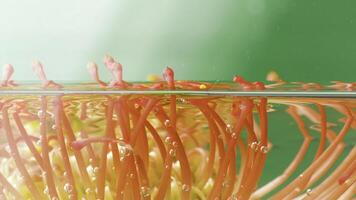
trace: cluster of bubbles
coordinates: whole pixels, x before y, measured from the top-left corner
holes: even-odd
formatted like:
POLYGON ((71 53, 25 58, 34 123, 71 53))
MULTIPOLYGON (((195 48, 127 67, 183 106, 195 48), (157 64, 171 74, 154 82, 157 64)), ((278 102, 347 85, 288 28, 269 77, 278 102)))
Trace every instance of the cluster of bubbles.
POLYGON ((260 146, 260 143, 258 142, 253 142, 249 144, 249 147, 255 151, 255 152, 260 151, 265 154, 267 154, 269 150, 270 149, 266 146, 260 146))

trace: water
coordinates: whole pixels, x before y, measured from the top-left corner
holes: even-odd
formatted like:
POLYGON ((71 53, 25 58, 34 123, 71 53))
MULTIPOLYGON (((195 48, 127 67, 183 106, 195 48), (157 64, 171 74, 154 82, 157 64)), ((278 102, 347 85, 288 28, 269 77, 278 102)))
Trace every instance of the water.
POLYGON ((169 199, 213 199, 256 198, 260 196, 263 200, 278 195, 296 198, 317 195, 335 195, 335 187, 345 195, 354 187, 354 177, 346 173, 354 168, 355 162, 343 167, 342 162, 355 157, 350 151, 355 151, 356 138, 355 134, 356 120, 350 117, 355 115, 356 101, 352 92, 330 91, 334 96, 324 92, 276 91, 260 92, 235 92, 233 96, 229 91, 201 92, 190 93, 186 91, 153 92, 113 91, 101 93, 85 90, 79 94, 75 89, 64 92, 56 91, 5 91, 0 100, 1 114, 0 156, 3 195, 10 199, 19 196, 26 198, 34 198, 38 189, 38 198, 85 199, 112 199, 118 196, 128 199, 139 198, 148 199, 160 196, 169 199), (294 167, 280 184, 272 184, 273 188, 267 192, 261 192, 260 188, 281 175, 294 162, 294 167), (331 184, 318 193, 318 186, 337 170, 340 166, 344 168, 331 184), (288 185, 295 179, 305 181, 294 183, 298 186, 288 190, 288 185), (337 139, 343 128, 347 130, 344 137, 337 139), (306 168, 317 165, 315 170, 307 172, 306 168), (263 124, 268 125, 268 132, 264 133, 263 124), (225 171, 220 169, 226 160, 227 164, 225 171), (317 173, 319 169, 326 169, 321 175, 317 173), (263 141, 266 133, 269 141, 263 141), (300 156, 300 161, 295 160, 296 155, 300 156), (240 121, 243 129, 238 129, 240 121), (325 140, 325 145, 321 144, 320 140, 325 140), (267 118, 264 122, 264 111, 267 118), (230 152, 228 148, 233 144, 230 152), (21 123, 24 129, 20 130, 21 123))

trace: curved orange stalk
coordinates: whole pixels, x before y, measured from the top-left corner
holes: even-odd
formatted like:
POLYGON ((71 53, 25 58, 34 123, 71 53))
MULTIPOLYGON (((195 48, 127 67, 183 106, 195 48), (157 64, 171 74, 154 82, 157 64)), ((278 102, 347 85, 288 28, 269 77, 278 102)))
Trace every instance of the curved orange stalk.
MULTIPOLYGON (((320 177, 325 173, 326 173, 329 168, 335 163, 339 156, 342 152, 346 145, 342 142, 335 148, 335 150, 334 151, 327 160, 328 161, 324 162, 322 166, 312 175, 311 179, 308 184, 311 185, 316 181, 317 181, 319 177, 320 177)), ((345 111, 345 110, 341 105, 333 103, 334 104, 326 104, 333 108, 337 111, 347 116, 348 115, 348 111, 345 111)), ((335 139, 336 135, 333 131, 329 130, 326 127, 326 134, 331 144, 335 139)), ((316 128, 316 130, 321 132, 323 131, 316 128)))
MULTIPOLYGON (((214 165, 216 150, 217 138, 214 132, 216 131, 212 129, 211 128, 210 135, 210 142, 209 155, 207 159, 207 162, 201 173, 201 175, 199 178, 199 185, 202 185, 206 183, 206 182, 212 174, 214 165)), ((208 121, 209 126, 212 127, 212 122, 208 121)))
POLYGON ((179 161, 181 168, 181 172, 183 185, 185 185, 189 187, 189 189, 187 190, 182 190, 182 199, 189 199, 190 197, 190 188, 192 185, 192 177, 190 168, 187 156, 185 153, 184 147, 175 128, 174 127, 164 123, 169 119, 167 115, 164 111, 162 107, 157 105, 155 109, 155 114, 156 116, 165 127, 168 132, 170 138, 171 137, 172 138, 172 142, 176 142, 177 144, 177 158, 179 161))
MULTIPOLYGON (((143 161, 139 156, 135 156, 135 160, 137 164, 137 169, 139 180, 138 178, 141 188, 143 187, 148 188, 149 186, 149 182, 147 172, 144 165, 143 161)), ((149 197, 147 194, 145 195, 143 195, 143 199, 145 199, 149 197)))
MULTIPOLYGON (((234 149, 232 153, 232 158, 231 165, 229 168, 229 178, 227 182, 228 189, 225 192, 224 197, 232 196, 230 195, 234 192, 235 181, 238 180, 237 184, 238 186, 236 187, 240 187, 240 184, 242 180, 242 175, 244 174, 244 170, 242 169, 239 174, 239 179, 236 178, 236 153, 234 149)), ((230 133, 228 133, 226 124, 225 123, 213 109, 209 109, 209 111, 212 117, 217 123, 224 134, 226 142, 227 140, 228 142, 231 138, 231 137, 230 133)), ((243 142, 239 140, 237 143, 237 145, 241 153, 241 166, 244 166, 246 162, 247 158, 247 156, 245 156, 246 153, 243 142)), ((219 133, 218 138, 220 138, 220 136, 223 136, 222 133, 219 133)))
MULTIPOLYGON (((120 165, 120 170, 118 174, 116 186, 116 195, 115 199, 123 199, 125 194, 129 195, 129 193, 133 194, 131 198, 138 199, 140 193, 138 177, 135 165, 135 159, 133 154, 132 144, 128 150, 127 155, 124 155, 119 159, 123 161, 120 165), (127 181, 127 175, 128 173, 132 174, 132 178, 127 181), (128 187, 126 191, 130 192, 124 192, 125 190, 126 182, 128 182, 128 187)), ((131 106, 124 106, 128 104, 127 103, 126 98, 121 97, 118 101, 116 108, 116 112, 118 115, 120 127, 125 140, 128 145, 131 138, 129 134, 130 130, 130 126, 128 116, 129 112, 128 108, 131 106)), ((148 115, 150 111, 147 111, 147 115, 148 115)), ((146 119, 142 119, 142 121, 144 120, 146 119)))
POLYGON ((35 159, 41 168, 44 169, 43 161, 41 156, 39 152, 37 150, 32 141, 32 140, 25 129, 17 112, 16 111, 13 115, 14 120, 16 124, 21 135, 29 149, 33 155, 35 159))
POLYGON ((338 182, 340 185, 344 184, 346 180, 350 178, 356 171, 356 161, 355 161, 350 165, 349 169, 347 169, 339 179, 338 182))
MULTIPOLYGON (((133 146, 135 155, 132 160, 130 164, 131 166, 131 172, 132 176, 130 180, 133 192, 134 191, 138 191, 141 187, 141 192, 140 192, 143 199, 145 199, 150 198, 150 194, 148 192, 150 191, 145 191, 148 187, 149 185, 147 176, 148 164, 148 142, 147 138, 146 131, 143 126, 141 133, 138 139, 137 138, 138 142, 134 148, 133 146)), ((127 114, 131 113, 133 123, 136 124, 139 119, 140 121, 140 113, 134 107, 134 105, 127 101, 123 102, 128 113, 127 114)), ((144 119, 144 124, 146 124, 146 119, 144 119)), ((134 198, 139 198, 139 196, 134 196, 134 198)))
POLYGON ((125 103, 127 98, 125 97, 119 97, 119 98, 116 103, 115 110, 116 114, 118 117, 118 123, 119 123, 122 135, 122 136, 126 142, 130 141, 130 128, 129 117, 128 106, 125 106, 125 103))
MULTIPOLYGON (((151 124, 146 120, 144 123, 145 123, 145 125, 150 132, 158 147, 160 151, 161 155, 164 160, 166 159, 166 151, 163 143, 160 137, 157 132, 151 124)), ((170 172, 169 174, 165 169, 162 179, 158 192, 158 194, 156 198, 160 199, 162 195, 163 196, 162 199, 165 195, 165 193, 169 186, 171 185, 166 182, 169 181, 170 181, 170 172), (163 187, 165 188, 160 188, 163 187)), ((139 118, 138 111, 137 112, 132 106, 128 106, 130 110, 130 112, 136 119, 139 118)), ((144 167, 143 169, 143 166, 140 166, 141 169, 140 170, 144 172, 145 171, 146 171, 144 167)), ((136 157, 136 161, 138 161, 139 157, 136 157)), ((144 185, 141 187, 146 187, 149 185, 144 185)), ((169 164, 167 163, 164 165, 166 166, 169 164)), ((167 162, 169 161, 164 161, 167 162)))
POLYGON ((309 195, 305 197, 305 200, 308 200, 313 199, 319 196, 325 191, 333 184, 335 184, 344 171, 346 170, 348 166, 352 165, 353 162, 355 162, 356 156, 356 147, 354 147, 342 162, 337 168, 337 169, 333 171, 333 173, 328 176, 325 180, 312 190, 309 195))
MULTIPOLYGON (((157 145, 161 155, 163 159, 163 161, 166 156, 166 150, 164 146, 164 144, 161 138, 155 129, 147 119, 146 119, 144 123, 145 127, 148 129, 156 143, 156 145, 157 145)), ((131 106, 127 106, 129 109, 130 114, 134 116, 134 117, 138 119, 139 117, 139 112, 131 106)))
MULTIPOLYGON (((228 128, 224 121, 221 118, 213 109, 209 109, 209 111, 213 118, 217 123, 224 134, 224 136, 226 141, 230 140, 231 136, 229 132, 228 134, 227 128, 228 128)), ((221 137, 220 135, 217 137, 221 137)))
POLYGON ((131 193, 132 194, 134 199, 137 200, 140 198, 140 191, 137 173, 135 165, 135 160, 132 149, 130 150, 127 155, 123 155, 122 159, 123 163, 121 165, 120 172, 118 176, 116 187, 116 197, 115 199, 119 200, 124 198, 124 194, 128 193, 124 193, 125 187, 127 183, 127 186, 131 186, 131 188, 127 188, 131 193), (127 181, 127 175, 129 174, 133 174, 131 179, 127 181))
POLYGON ((131 135, 132 136, 130 139, 130 144, 134 147, 137 141, 137 139, 140 133, 142 133, 141 129, 142 130, 144 126, 144 123, 147 117, 155 105, 159 100, 160 99, 154 98, 148 98, 150 99, 146 102, 145 106, 142 111, 140 117, 137 121, 137 122, 134 126, 131 135))
POLYGON ((130 181, 132 188, 131 187, 133 198, 135 200, 139 200, 141 195, 140 185, 138 177, 137 169, 135 163, 135 158, 133 154, 130 154, 127 159, 128 159, 130 173, 134 175, 133 176, 130 180, 130 181))
MULTIPOLYGON (((145 169, 149 170, 148 169, 148 165, 149 159, 148 150, 149 152, 148 142, 145 126, 146 119, 144 119, 143 124, 143 126, 141 130, 139 130, 137 141, 137 142, 134 146, 134 150, 138 156, 142 159, 145 169)), ((129 112, 133 113, 133 112, 137 111, 136 113, 131 115, 132 117, 131 121, 132 121, 133 124, 136 124, 138 121, 140 117, 140 111, 139 113, 140 107, 136 108, 135 107, 133 104, 129 104, 128 106, 129 112)))
POLYGON ((320 120, 321 132, 321 136, 319 146, 316 153, 315 158, 316 159, 321 155, 325 147, 326 140, 327 128, 327 122, 325 110, 324 106, 317 104, 318 110, 319 108, 320 116, 320 120))
MULTIPOLYGON (((309 185, 311 185, 320 178, 323 174, 327 172, 327 171, 337 159, 343 150, 345 146, 342 142, 335 147, 335 148, 333 152, 329 156, 319 167, 315 172, 308 177, 304 177, 303 181, 298 188, 294 189, 287 197, 289 198, 293 198, 299 194, 302 191, 309 185)), ((328 130, 326 126, 327 122, 326 121, 326 116, 318 116, 312 109, 308 109, 304 110, 305 107, 302 107, 302 108, 308 118, 309 116, 310 118, 311 114, 315 117, 313 118, 319 118, 321 123, 323 124, 325 130, 321 130, 322 137, 324 137, 325 138, 321 138, 321 144, 319 144, 319 147, 324 145, 322 140, 325 140, 326 135, 332 144, 335 139, 335 134, 331 131, 328 130), (325 120, 324 122, 322 121, 325 120)), ((339 108, 338 111, 347 115, 348 112, 343 110, 339 108)), ((315 156, 315 159, 317 159, 318 154, 318 150, 315 156)), ((333 105, 332 107, 339 107, 334 105, 333 105)), ((321 115, 322 113, 324 111, 321 111, 321 115)))
MULTIPOLYGON (((83 179, 82 182, 85 189, 91 191, 86 195, 89 197, 94 198, 95 195, 94 195, 93 191, 95 191, 92 183, 89 177, 89 175, 86 169, 86 167, 83 156, 80 151, 73 151, 74 156, 76 160, 78 168, 83 179)), ((61 99, 58 99, 58 111, 63 124, 63 127, 67 137, 69 143, 72 144, 76 139, 73 130, 67 117, 64 111, 63 104, 61 99)))
MULTIPOLYGON (((86 148, 87 148, 88 156, 89 154, 89 159, 91 159, 91 164, 92 162, 93 166, 98 166, 98 159, 95 154, 93 147, 89 144, 86 148)), ((87 118, 87 102, 82 102, 80 106, 81 106, 80 113, 80 119, 82 120, 86 120, 87 118)), ((83 139, 88 138, 88 135, 83 129, 80 133, 83 139)))
MULTIPOLYGON (((127 175, 130 171, 129 170, 129 162, 127 156, 123 158, 120 158, 123 160, 121 164, 120 171, 120 173, 118 174, 116 186, 116 200, 122 200, 124 197, 124 192, 125 186, 127 179, 127 175)), ((131 151, 130 154, 132 153, 131 151)))
POLYGON ((150 132, 156 143, 156 146, 157 144, 159 150, 162 157, 163 158, 165 158, 167 153, 166 152, 166 148, 165 150, 164 144, 162 140, 157 132, 153 126, 147 121, 146 121, 145 125, 150 132))
POLYGON ((354 182, 343 194, 339 196, 338 200, 347 200, 352 199, 352 198, 356 192, 356 183, 354 182))
POLYGON ((211 134, 215 135, 214 136, 214 138, 217 143, 219 152, 219 156, 222 157, 224 156, 224 148, 222 140, 219 139, 222 138, 218 136, 220 136, 220 132, 215 122, 214 123, 214 119, 211 115, 210 109, 208 105, 207 104, 195 99, 188 100, 191 104, 196 106, 203 114, 207 120, 208 122, 208 124, 211 129, 211 134))
MULTIPOLYGON (((247 142, 248 143, 250 148, 248 148, 247 153, 246 160, 244 168, 244 173, 242 178, 242 182, 245 183, 246 183, 248 178, 251 177, 251 173, 257 173, 253 167, 254 167, 254 162, 256 158, 258 149, 259 147, 256 136, 253 129, 253 117, 252 113, 248 113, 245 124, 248 133, 247 142)), ((240 187, 238 191, 244 190, 245 186, 244 185, 240 185, 240 187)))
POLYGON ((49 157, 49 147, 47 135, 47 128, 46 124, 47 122, 46 118, 47 112, 47 101, 45 96, 41 96, 41 104, 39 120, 40 120, 40 133, 41 137, 40 139, 42 151, 42 156, 44 167, 45 177, 48 188, 48 191, 51 198, 58 198, 58 194, 57 193, 55 184, 53 174, 49 157))
POLYGON ((312 140, 312 136, 311 136, 306 128, 304 123, 300 116, 297 113, 297 111, 295 107, 291 106, 287 109, 287 111, 293 118, 296 122, 300 131, 304 138, 304 140, 299 150, 294 158, 287 168, 284 171, 281 175, 275 178, 271 181, 253 193, 252 197, 253 199, 257 199, 261 198, 269 192, 276 188, 288 179, 296 169, 299 165, 305 156, 305 155, 312 140))
POLYGON ((33 180, 32 180, 30 175, 25 167, 25 166, 20 156, 19 150, 17 149, 11 128, 8 115, 8 107, 3 107, 2 110, 3 117, 2 122, 3 127, 10 149, 11 154, 19 171, 23 177, 25 182, 27 186, 34 198, 40 199, 43 197, 39 192, 36 187, 33 180))
POLYGON ((61 119, 58 103, 60 102, 60 97, 56 97, 54 105, 54 115, 56 128, 57 138, 58 141, 60 146, 60 150, 62 157, 65 170, 67 178, 66 176, 65 178, 67 179, 69 186, 73 188, 74 189, 65 192, 68 192, 71 198, 69 198, 74 200, 78 198, 77 195, 76 185, 71 167, 67 150, 64 135, 63 135, 61 119))
POLYGON ((247 152, 245 144, 240 140, 237 141, 237 146, 240 153, 241 154, 239 154, 241 158, 240 165, 239 169, 237 182, 233 189, 233 193, 237 192, 239 188, 240 188, 242 184, 243 176, 245 173, 245 166, 244 168, 246 161, 247 163, 247 152))
MULTIPOLYGON (((104 143, 102 147, 101 156, 99 167, 99 170, 97 180, 97 187, 98 191, 97 194, 97 198, 102 199, 106 198, 105 197, 105 180, 106 174, 107 158, 107 154, 109 150, 109 143, 104 143)), ((115 140, 116 138, 113 125, 113 120, 112 118, 113 114, 113 110, 114 104, 113 100, 109 98, 108 100, 108 104, 106 110, 106 131, 105 129, 106 134, 105 135, 109 138, 115 140)), ((111 148, 113 156, 113 160, 116 174, 117 173, 119 173, 119 153, 117 145, 113 143, 111 143, 111 148)))
POLYGON ((247 116, 247 113, 251 111, 252 107, 252 103, 251 100, 245 99, 243 99, 241 103, 242 106, 244 106, 244 109, 242 109, 240 117, 238 119, 237 123, 235 127, 235 135, 229 140, 227 150, 223 158, 219 168, 217 176, 215 180, 214 185, 209 195, 208 199, 213 199, 218 198, 220 193, 221 193, 221 189, 225 174, 227 170, 229 162, 230 162, 231 158, 231 156, 235 147, 237 140, 239 137, 242 129, 244 125, 245 120, 247 116))
MULTIPOLYGON (((157 194, 155 198, 157 200, 161 200, 165 199, 165 196, 170 187, 171 175, 172 164, 173 158, 174 157, 169 154, 167 154, 164 161, 164 164, 163 169, 164 167, 163 173, 160 180, 160 185, 159 185, 157 194)), ((170 147, 171 149, 173 148, 171 147, 170 147)))
MULTIPOLYGON (((246 191, 245 192, 241 192, 241 198, 244 199, 248 199, 255 188, 258 181, 262 173, 262 171, 264 167, 266 156, 267 151, 262 153, 263 149, 261 148, 267 148, 268 137, 267 124, 268 120, 267 119, 267 99, 265 98, 261 98, 260 103, 259 107, 258 105, 258 110, 260 118, 261 136, 260 146, 259 151, 258 151, 253 164, 254 166, 251 171, 253 172, 252 174, 246 182, 246 187, 242 188, 246 191)), ((247 127, 248 125, 252 129, 253 125, 252 121, 251 123, 247 123, 247 127)))
POLYGON ((354 175, 350 177, 349 178, 347 181, 340 185, 339 184, 333 192, 332 190, 332 194, 329 194, 330 199, 339 199, 340 196, 353 185, 356 184, 356 175, 354 175))
POLYGON ((318 168, 330 155, 343 139, 344 137, 347 133, 350 128, 351 124, 353 120, 353 117, 348 107, 344 106, 344 108, 347 112, 348 113, 347 120, 342 129, 333 142, 324 152, 321 156, 317 159, 304 171, 303 176, 299 176, 298 178, 293 181, 286 187, 273 196, 272 199, 279 199, 284 197, 290 193, 293 190, 303 184, 305 180, 310 178, 314 171, 318 169, 318 168))
POLYGON ((199 100, 194 99, 188 100, 191 104, 196 106, 202 112, 206 119, 207 119, 210 130, 210 147, 209 152, 208 163, 207 163, 202 171, 202 174, 199 180, 200 185, 205 183, 209 178, 212 175, 215 158, 216 145, 217 143, 220 159, 224 156, 225 151, 224 150, 223 142, 221 139, 220 134, 221 134, 211 114, 209 106, 206 104, 209 102, 203 102, 199 100))
POLYGON ((228 179, 225 184, 223 182, 223 187, 227 188, 226 189, 222 196, 223 196, 224 199, 230 196, 233 192, 236 180, 237 180, 236 175, 237 170, 236 167, 236 156, 235 151, 233 151, 232 158, 231 162, 230 160, 230 165, 228 169, 228 179))

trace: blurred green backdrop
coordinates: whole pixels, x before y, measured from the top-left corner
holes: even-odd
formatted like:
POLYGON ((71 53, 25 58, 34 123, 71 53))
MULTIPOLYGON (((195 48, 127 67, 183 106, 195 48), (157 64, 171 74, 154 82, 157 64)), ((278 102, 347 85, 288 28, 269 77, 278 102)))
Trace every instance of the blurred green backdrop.
MULTIPOLYGON (((230 80, 233 74, 241 74, 247 78, 257 80, 264 80, 266 73, 273 68, 284 78, 293 81, 319 81, 336 80, 355 81, 356 63, 356 1, 352 0, 335 1, 331 0, 203 0, 178 1, 158 0, 147 1, 111 0, 96 1, 92 0, 71 0, 53 1, 33 0, 29 1, 9 0, 2 0, 0 4, 0 64, 11 63, 16 67, 15 80, 36 80, 30 66, 31 60, 38 59, 43 62, 51 79, 58 80, 89 80, 85 66, 88 60, 97 61, 102 67, 102 57, 107 53, 113 54, 125 67, 124 71, 126 80, 145 80, 147 73, 161 73, 164 66, 170 65, 176 68, 177 79, 222 80, 230 80)), ((103 75, 108 78, 108 73, 101 69, 103 75)))

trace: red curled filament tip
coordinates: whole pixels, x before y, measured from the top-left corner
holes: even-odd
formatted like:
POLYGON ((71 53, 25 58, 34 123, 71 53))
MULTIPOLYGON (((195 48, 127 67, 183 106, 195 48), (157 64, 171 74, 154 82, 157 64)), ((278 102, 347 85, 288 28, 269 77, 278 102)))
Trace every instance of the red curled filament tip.
POLYGON ((173 69, 167 66, 164 70, 163 73, 163 78, 167 83, 170 89, 175 89, 174 82, 174 73, 173 69))
POLYGON ((3 66, 1 82, 0 81, 0 86, 13 86, 15 85, 13 81, 12 82, 11 78, 14 72, 14 69, 12 65, 11 64, 7 64, 3 66))
POLYGON ((104 63, 106 67, 110 72, 112 75, 112 79, 110 82, 109 86, 113 87, 114 86, 121 87, 125 87, 128 85, 123 79, 122 65, 109 55, 106 55, 104 58, 104 63))
POLYGON ((108 85, 107 84, 100 80, 99 75, 98 68, 97 64, 93 62, 89 62, 87 65, 87 68, 90 75, 93 80, 97 82, 100 86, 104 87, 108 85))
POLYGON ((62 86, 58 84, 51 80, 48 80, 44 71, 43 64, 36 60, 32 62, 32 68, 35 73, 37 76, 42 82, 42 86, 45 88, 52 86, 55 88, 59 88, 62 86))

